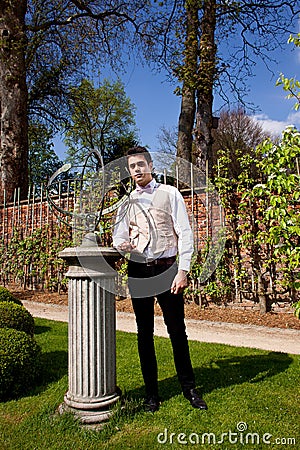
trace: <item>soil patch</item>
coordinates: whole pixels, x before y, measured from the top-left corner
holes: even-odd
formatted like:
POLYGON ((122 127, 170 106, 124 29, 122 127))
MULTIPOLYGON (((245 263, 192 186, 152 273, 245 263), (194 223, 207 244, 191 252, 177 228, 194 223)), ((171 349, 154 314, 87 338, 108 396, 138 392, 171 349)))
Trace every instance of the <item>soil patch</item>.
MULTIPOLYGON (((185 304, 185 314, 186 318, 200 320, 234 323, 249 325, 257 325, 275 328, 293 329, 300 330, 300 320, 293 315, 293 311, 291 307, 285 304, 274 306, 273 311, 266 314, 262 314, 256 310, 256 305, 249 301, 249 302, 241 304, 224 305, 218 306, 212 303, 209 307, 201 308, 193 302, 185 304)), ((9 285, 8 288, 15 296, 21 300, 31 301, 49 304, 68 305, 68 297, 67 293, 54 293, 42 291, 23 290, 15 285, 9 285)), ((130 299, 125 299, 116 301, 116 307, 117 311, 128 312, 133 312, 130 299)), ((160 307, 156 303, 155 308, 155 314, 161 315, 160 307)))

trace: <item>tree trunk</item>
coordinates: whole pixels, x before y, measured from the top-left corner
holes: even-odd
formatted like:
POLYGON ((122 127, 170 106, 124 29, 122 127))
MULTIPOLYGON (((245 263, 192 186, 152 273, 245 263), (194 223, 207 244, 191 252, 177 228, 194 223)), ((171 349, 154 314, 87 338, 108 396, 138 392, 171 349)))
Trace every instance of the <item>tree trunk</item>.
POLYGON ((199 25, 198 16, 198 10, 199 8, 197 0, 191 0, 186 2, 186 30, 185 53, 184 64, 179 78, 183 80, 182 96, 181 101, 181 110, 179 118, 178 129, 177 156, 188 161, 192 161, 193 128, 194 128, 196 107, 195 100, 195 88, 198 60, 198 29, 199 25))
POLYGON ((213 120, 212 115, 213 93, 213 87, 215 75, 216 63, 216 48, 215 39, 216 17, 216 0, 204 0, 203 5, 203 16, 201 22, 200 57, 199 69, 197 87, 197 102, 196 125, 195 135, 196 141, 196 160, 199 167, 208 171, 208 176, 212 177, 213 156, 212 153, 212 136, 213 120))
POLYGON ((258 297, 261 315, 262 314, 266 314, 266 313, 271 311, 271 303, 268 295, 265 288, 264 281, 262 276, 259 272, 257 275, 258 296, 258 297))
POLYGON ((193 89, 186 87, 184 82, 183 91, 181 101, 181 110, 179 118, 178 134, 177 149, 177 156, 186 160, 190 162, 192 157, 193 130, 195 115, 195 92, 193 89))
POLYGON ((6 197, 8 201, 12 200, 14 189, 20 187, 21 196, 25 199, 28 189, 28 130, 27 107, 27 92, 25 58, 26 41, 25 28, 25 17, 27 6, 27 0, 1 0, 0 5, 0 111, 1 130, 0 159, 0 202, 3 201, 4 189, 6 192, 6 197))

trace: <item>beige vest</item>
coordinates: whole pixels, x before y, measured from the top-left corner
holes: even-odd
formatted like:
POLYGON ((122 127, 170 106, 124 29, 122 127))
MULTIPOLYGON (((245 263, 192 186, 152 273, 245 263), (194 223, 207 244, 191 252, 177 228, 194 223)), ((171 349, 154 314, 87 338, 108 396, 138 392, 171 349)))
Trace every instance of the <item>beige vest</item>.
POLYGON ((175 232, 171 212, 172 212, 170 200, 170 186, 166 185, 160 185, 156 190, 154 197, 147 211, 143 210, 139 200, 141 194, 134 192, 130 197, 130 204, 128 209, 129 221, 129 234, 132 245, 135 245, 138 252, 143 253, 148 244, 152 253, 157 256, 166 250, 177 246, 178 237, 175 232))

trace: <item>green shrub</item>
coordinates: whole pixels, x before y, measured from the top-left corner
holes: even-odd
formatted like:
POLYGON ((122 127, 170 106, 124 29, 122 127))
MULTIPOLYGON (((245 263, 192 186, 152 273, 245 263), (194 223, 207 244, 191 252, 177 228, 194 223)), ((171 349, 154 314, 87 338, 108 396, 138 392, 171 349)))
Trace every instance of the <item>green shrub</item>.
POLYGON ((11 302, 20 305, 22 305, 22 302, 14 296, 13 295, 8 289, 2 286, 0 286, 0 302, 6 301, 7 302, 11 302))
POLYGON ((23 306, 9 302, 0 302, 0 328, 12 328, 21 331, 23 331, 32 336, 33 336, 34 332, 34 320, 32 316, 28 310, 23 306))
POLYGON ((40 370, 40 358, 41 350, 34 338, 22 331, 4 328, 0 330, 0 400, 2 401, 11 399, 27 392, 29 388, 33 387, 40 370))

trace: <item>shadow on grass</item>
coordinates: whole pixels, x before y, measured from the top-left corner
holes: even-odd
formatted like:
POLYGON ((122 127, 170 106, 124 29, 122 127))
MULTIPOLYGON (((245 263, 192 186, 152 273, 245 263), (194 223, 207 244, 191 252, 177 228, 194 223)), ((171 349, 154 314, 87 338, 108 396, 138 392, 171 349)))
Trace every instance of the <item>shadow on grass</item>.
POLYGON ((63 378, 68 372, 68 355, 67 351, 51 351, 53 352, 42 353, 41 358, 41 367, 37 381, 35 387, 28 393, 31 395, 39 395, 45 391, 46 391, 49 385, 54 382, 57 382, 63 378))
POLYGON ((51 327, 47 326, 43 326, 35 325, 34 334, 37 335, 45 333, 51 331, 51 327))
POLYGON ((57 381, 68 373, 68 351, 53 351, 51 352, 43 353, 41 356, 41 367, 42 365, 41 374, 41 384, 47 384, 51 382, 57 381))
MULTIPOLYGON (((228 387, 228 386, 241 384, 245 382, 256 383, 260 382, 277 374, 285 371, 293 361, 291 357, 283 353, 269 352, 271 353, 260 355, 252 355, 237 357, 226 358, 226 357, 213 361, 208 365, 194 368, 197 388, 202 395, 211 392, 216 389, 228 387)), ((162 400, 167 400, 181 393, 181 389, 176 375, 159 381, 159 392, 162 400)), ((129 397, 136 398, 143 397, 145 394, 144 386, 127 392, 129 397)))
POLYGON ((290 356, 284 353, 270 352, 266 354, 256 355, 250 355, 241 357, 223 358, 211 363, 210 367, 197 367, 195 371, 196 380, 200 390, 204 393, 209 393, 215 389, 245 383, 243 382, 257 383, 272 377, 279 373, 283 372, 288 369, 293 360, 290 356))

